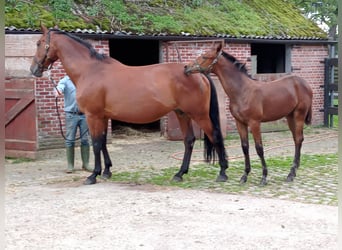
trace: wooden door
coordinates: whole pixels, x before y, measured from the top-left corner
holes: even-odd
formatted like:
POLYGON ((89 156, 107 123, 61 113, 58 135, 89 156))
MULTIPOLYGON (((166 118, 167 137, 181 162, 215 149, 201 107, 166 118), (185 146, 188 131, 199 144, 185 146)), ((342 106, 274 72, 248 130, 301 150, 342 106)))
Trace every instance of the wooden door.
POLYGON ((34 79, 11 79, 5 81, 5 152, 6 156, 19 157, 35 158, 37 149, 36 122, 35 97, 34 92, 34 79))

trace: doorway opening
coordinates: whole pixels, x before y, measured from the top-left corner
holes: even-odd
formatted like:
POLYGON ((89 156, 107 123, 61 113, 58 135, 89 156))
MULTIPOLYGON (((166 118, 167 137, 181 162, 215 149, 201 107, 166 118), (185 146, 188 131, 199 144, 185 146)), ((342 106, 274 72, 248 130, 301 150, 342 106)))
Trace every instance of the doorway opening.
MULTIPOLYGON (((110 56, 121 62, 126 65, 133 66, 140 66, 154 64, 159 63, 159 40, 129 39, 110 39, 109 44, 110 56)), ((127 129, 131 129, 136 130, 143 132, 155 132, 160 131, 160 120, 151 123, 143 124, 135 124, 123 122, 116 120, 112 120, 112 133, 127 133, 127 129)))
POLYGON ((259 74, 272 73, 285 73, 286 69, 286 48, 284 44, 251 44, 251 54, 257 56, 257 72, 255 72, 259 74))

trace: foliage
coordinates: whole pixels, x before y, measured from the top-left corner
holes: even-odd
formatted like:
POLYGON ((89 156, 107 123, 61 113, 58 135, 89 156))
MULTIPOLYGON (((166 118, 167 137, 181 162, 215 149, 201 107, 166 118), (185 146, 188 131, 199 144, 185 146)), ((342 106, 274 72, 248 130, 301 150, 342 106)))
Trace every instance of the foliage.
POLYGON ((31 162, 35 160, 28 158, 21 158, 9 157, 5 157, 6 162, 10 162, 12 164, 18 164, 27 162, 31 162))
POLYGON ((291 2, 302 10, 303 14, 309 18, 317 23, 321 23, 326 24, 329 28, 329 36, 336 39, 336 33, 338 10, 338 0, 322 0, 318 1, 314 0, 288 0, 291 2))
POLYGON ((14 26, 18 28, 39 28, 40 21, 49 26, 56 24, 62 29, 67 30, 82 29, 105 30, 113 32, 118 31, 132 32, 138 34, 151 34, 160 33, 175 34, 188 33, 192 35, 202 35, 215 36, 219 34, 239 36, 253 35, 258 36, 268 36, 315 37, 326 38, 326 34, 319 29, 314 23, 307 20, 300 14, 298 10, 282 0, 172 0, 88 0, 84 1, 74 0, 42 0, 38 1, 30 0, 22 1, 6 0, 5 9, 5 26, 14 26))
POLYGON ((75 16, 71 13, 64 10, 68 10, 72 8, 73 1, 71 0, 49 0, 48 3, 48 4, 51 8, 54 18, 57 22, 59 22, 65 19, 71 19, 71 20, 75 19, 75 16))

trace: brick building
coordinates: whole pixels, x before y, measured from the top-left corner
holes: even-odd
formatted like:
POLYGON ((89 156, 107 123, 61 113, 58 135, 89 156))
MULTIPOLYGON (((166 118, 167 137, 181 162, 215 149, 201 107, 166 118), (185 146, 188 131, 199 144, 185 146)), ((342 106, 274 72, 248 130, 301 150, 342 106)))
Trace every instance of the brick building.
MULTIPOLYGON (((324 67, 323 60, 330 56, 330 46, 336 43, 325 38, 310 37, 262 36, 192 36, 180 34, 176 36, 166 35, 148 35, 116 34, 112 32, 81 30, 73 29, 69 31, 89 41, 97 51, 111 56, 128 65, 142 65, 166 62, 179 62, 186 63, 192 61, 202 52, 212 47, 214 43, 225 41, 225 50, 246 64, 253 77, 264 81, 272 80, 287 74, 295 74, 304 78, 309 82, 314 92, 313 109, 313 125, 323 125, 323 101, 324 67)), ((35 78, 30 75, 29 69, 35 50, 35 44, 40 35, 38 30, 32 29, 20 29, 16 27, 5 27, 6 106, 6 155, 17 155, 35 158, 37 152, 43 149, 63 147, 64 141, 61 135, 59 121, 64 125, 63 106, 62 100, 58 102, 60 117, 59 119, 56 110, 53 85, 46 74, 41 78, 35 78), (22 97, 29 92, 31 96, 22 97)), ((235 124, 228 108, 229 100, 223 91, 217 78, 214 78, 219 93, 221 121, 225 133, 235 130, 235 124)), ((173 115, 169 115, 157 122, 161 132, 166 138, 175 139, 179 137, 179 129, 172 124, 173 115)), ((65 75, 61 63, 56 62, 51 72, 51 76, 56 82, 65 75)), ((270 124, 270 127, 282 127, 282 121, 270 124)), ((110 121, 109 127, 114 126, 116 121, 110 121)))

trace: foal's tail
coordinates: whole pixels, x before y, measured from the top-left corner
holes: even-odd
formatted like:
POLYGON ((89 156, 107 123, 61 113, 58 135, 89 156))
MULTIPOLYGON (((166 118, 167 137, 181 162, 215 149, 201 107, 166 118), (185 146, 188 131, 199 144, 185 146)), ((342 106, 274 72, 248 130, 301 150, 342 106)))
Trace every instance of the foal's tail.
POLYGON ((204 155, 206 162, 215 161, 215 151, 214 142, 217 146, 216 151, 219 155, 219 158, 225 159, 226 157, 226 152, 224 146, 224 142, 222 134, 220 125, 219 108, 218 99, 216 89, 214 84, 212 80, 209 75, 205 74, 205 75, 208 80, 210 84, 210 94, 211 92, 210 101, 210 106, 209 115, 212 123, 213 129, 213 139, 214 143, 213 144, 205 133, 204 138, 204 144, 205 148, 204 155))

